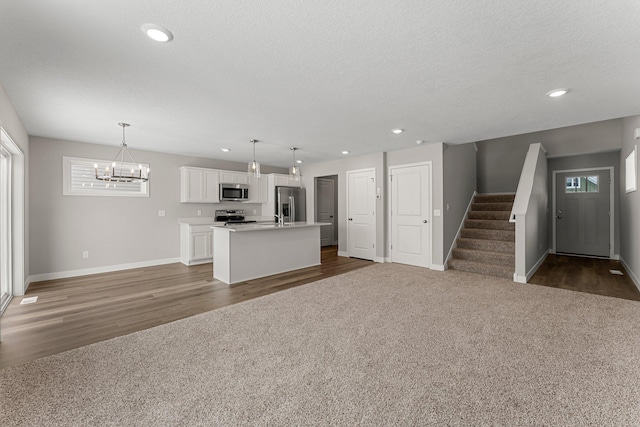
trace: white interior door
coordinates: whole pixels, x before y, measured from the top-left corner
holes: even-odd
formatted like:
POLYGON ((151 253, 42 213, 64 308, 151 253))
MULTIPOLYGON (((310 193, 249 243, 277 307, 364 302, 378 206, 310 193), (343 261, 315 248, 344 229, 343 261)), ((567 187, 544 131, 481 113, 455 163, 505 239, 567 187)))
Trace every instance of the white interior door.
POLYGON ((334 242, 334 228, 335 224, 334 211, 334 181, 330 179, 317 178, 316 191, 317 200, 316 207, 317 211, 316 216, 318 222, 331 223, 331 226, 324 226, 320 227, 321 239, 321 246, 331 246, 334 242))
POLYGON ((575 171, 558 173, 556 180, 556 210, 555 214, 556 234, 556 253, 563 253, 606 257, 610 255, 611 208, 610 171, 605 169, 601 170, 575 171))
POLYGON ((394 262, 424 267, 428 267, 430 263, 431 234, 430 229, 430 210, 431 190, 429 176, 429 165, 402 166, 390 168, 391 184, 391 261, 394 262))
POLYGON ((358 171, 347 171, 347 224, 348 256, 371 260, 375 260, 375 241, 376 237, 375 222, 375 169, 369 169, 358 171))

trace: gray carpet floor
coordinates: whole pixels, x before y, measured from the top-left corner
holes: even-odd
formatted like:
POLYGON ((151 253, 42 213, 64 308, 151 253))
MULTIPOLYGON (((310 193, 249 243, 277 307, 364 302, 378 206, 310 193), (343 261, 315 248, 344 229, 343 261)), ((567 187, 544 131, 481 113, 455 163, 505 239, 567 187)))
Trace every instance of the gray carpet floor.
POLYGON ((640 425, 640 303, 532 285, 515 284, 509 280, 456 271, 439 272, 394 264, 378 264, 356 271, 111 340, 102 342, 0 371, 0 422, 1 426, 29 425, 100 426, 302 425, 640 425))

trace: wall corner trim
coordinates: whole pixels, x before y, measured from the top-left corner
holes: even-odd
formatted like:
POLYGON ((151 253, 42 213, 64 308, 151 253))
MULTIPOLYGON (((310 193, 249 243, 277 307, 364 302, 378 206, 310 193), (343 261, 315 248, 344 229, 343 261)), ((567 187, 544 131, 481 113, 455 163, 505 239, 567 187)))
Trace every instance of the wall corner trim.
POLYGON ((429 268, 433 270, 440 271, 444 271, 446 270, 445 265, 433 264, 431 264, 429 268))
POLYGON ((640 292, 640 280, 625 261, 622 257, 620 257, 620 261, 632 280, 635 285, 638 289, 640 292))
POLYGON ((338 256, 345 257, 349 257, 348 252, 344 251, 338 251, 338 256))

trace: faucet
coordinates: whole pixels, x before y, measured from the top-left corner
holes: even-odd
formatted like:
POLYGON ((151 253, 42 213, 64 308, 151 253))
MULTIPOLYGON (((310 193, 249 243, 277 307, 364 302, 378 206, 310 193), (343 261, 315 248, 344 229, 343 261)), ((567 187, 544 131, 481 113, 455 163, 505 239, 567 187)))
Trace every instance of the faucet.
POLYGON ((284 221, 284 216, 282 215, 274 214, 275 218, 278 220, 278 224, 281 225, 283 225, 284 221))

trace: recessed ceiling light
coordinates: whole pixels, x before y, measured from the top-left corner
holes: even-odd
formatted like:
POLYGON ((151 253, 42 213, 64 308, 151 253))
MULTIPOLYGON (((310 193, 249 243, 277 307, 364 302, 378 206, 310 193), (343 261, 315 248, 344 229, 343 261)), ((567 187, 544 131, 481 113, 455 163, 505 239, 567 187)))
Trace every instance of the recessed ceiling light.
POLYGON ((404 132, 404 129, 396 128, 398 129, 392 129, 392 133, 396 134, 400 134, 400 133, 404 132))
POLYGON ((229 152, 232 151, 228 148, 221 148, 221 151, 225 152, 229 152))
POLYGON ((560 89, 555 89, 551 91, 547 92, 547 94, 546 95, 550 97, 559 97, 565 95, 567 92, 568 94, 569 89, 565 88, 558 88, 560 89))
POLYGON ((341 152, 343 155, 346 155, 350 153, 350 152, 346 150, 341 152))
POLYGON ((141 27, 144 33, 150 38, 155 41, 162 42, 170 42, 173 38, 173 34, 168 30, 160 26, 153 24, 149 23, 145 24, 141 27))
POLYGON ((303 163, 303 160, 298 160, 300 159, 296 160, 296 163, 300 164, 303 163))

